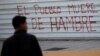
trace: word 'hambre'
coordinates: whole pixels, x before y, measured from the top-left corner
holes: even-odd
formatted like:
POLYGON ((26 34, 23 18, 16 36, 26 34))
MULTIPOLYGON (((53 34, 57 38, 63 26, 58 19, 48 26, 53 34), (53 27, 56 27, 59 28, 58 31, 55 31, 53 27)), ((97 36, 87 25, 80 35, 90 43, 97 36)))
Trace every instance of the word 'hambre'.
MULTIPOLYGON (((49 29, 50 27, 52 32, 55 31, 59 31, 63 29, 64 31, 69 32, 71 30, 75 32, 87 32, 85 31, 90 32, 95 32, 96 31, 93 26, 94 23, 95 25, 96 21, 93 21, 93 16, 73 16, 69 17, 65 16, 67 17, 51 17, 49 18, 49 22, 46 22, 50 24, 47 25, 49 25, 49 29)), ((42 26, 46 23, 45 22, 41 22, 43 21, 43 18, 39 17, 37 18, 32 18, 32 28, 35 29, 42 30, 46 28, 44 27, 42 26)))

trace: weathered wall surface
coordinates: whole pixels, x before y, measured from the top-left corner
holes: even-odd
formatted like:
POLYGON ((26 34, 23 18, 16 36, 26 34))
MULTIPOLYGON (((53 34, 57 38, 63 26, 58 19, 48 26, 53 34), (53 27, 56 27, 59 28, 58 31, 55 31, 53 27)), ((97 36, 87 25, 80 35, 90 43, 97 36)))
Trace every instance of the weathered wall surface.
POLYGON ((12 18, 16 15, 23 15, 27 17, 28 19, 27 18, 28 26, 28 32, 32 34, 34 34, 39 38, 55 38, 59 39, 68 38, 74 39, 81 38, 81 37, 86 39, 93 38, 97 38, 97 40, 100 36, 100 28, 99 30, 100 26, 100 11, 99 13, 100 9, 100 1, 98 0, 88 0, 90 1, 84 0, 74 0, 76 1, 70 0, 39 0, 34 1, 32 0, 1 0, 0 3, 0 38, 3 39, 8 37, 12 35, 14 31, 14 30, 11 23, 12 18))

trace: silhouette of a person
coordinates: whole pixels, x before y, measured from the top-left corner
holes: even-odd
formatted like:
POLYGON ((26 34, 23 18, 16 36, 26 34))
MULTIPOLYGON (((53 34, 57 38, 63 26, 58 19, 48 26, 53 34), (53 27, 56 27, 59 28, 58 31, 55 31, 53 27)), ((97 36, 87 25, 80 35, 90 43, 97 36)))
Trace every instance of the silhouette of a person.
POLYGON ((15 31, 14 35, 10 37, 6 40, 4 41, 2 49, 1 56, 43 56, 42 53, 41 49, 39 45, 38 41, 35 36, 27 33, 27 27, 28 29, 26 19, 28 19, 24 16, 15 16, 12 21, 12 24, 15 30, 15 31))

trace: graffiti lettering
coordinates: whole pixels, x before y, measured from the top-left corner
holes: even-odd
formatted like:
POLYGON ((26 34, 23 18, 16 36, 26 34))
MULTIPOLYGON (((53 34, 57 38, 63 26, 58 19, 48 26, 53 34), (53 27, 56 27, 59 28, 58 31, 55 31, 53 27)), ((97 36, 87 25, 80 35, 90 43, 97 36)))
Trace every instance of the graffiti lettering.
POLYGON ((39 17, 37 18, 32 18, 32 27, 33 29, 37 29, 41 30, 45 28, 40 26, 44 24, 41 22, 41 18, 39 17))
POLYGON ((74 13, 96 13, 98 12, 94 9, 96 9, 94 5, 94 3, 88 3, 84 4, 74 5, 74 4, 66 6, 68 7, 69 14, 74 13))
POLYGON ((93 29, 92 24, 97 22, 93 21, 92 20, 93 16, 73 16, 69 17, 53 17, 55 18, 50 17, 50 19, 51 25, 50 23, 51 27, 51 31, 53 31, 55 28, 57 31, 61 31, 59 30, 63 28, 66 32, 66 28, 67 30, 67 32, 70 27, 74 30, 72 31, 80 32, 78 31, 84 32, 86 28, 87 30, 87 32, 95 32, 97 30, 93 29), (61 28, 61 26, 62 26, 62 27, 61 28))
POLYGON ((52 6, 44 7, 40 7, 40 6, 36 4, 37 5, 32 6, 35 8, 35 13, 38 14, 38 13, 45 14, 56 14, 61 13, 61 7, 59 6, 52 6))
POLYGON ((16 14, 21 15, 28 15, 30 14, 26 12, 26 7, 24 6, 19 6, 18 4, 17 8, 17 12, 19 13, 16 14))

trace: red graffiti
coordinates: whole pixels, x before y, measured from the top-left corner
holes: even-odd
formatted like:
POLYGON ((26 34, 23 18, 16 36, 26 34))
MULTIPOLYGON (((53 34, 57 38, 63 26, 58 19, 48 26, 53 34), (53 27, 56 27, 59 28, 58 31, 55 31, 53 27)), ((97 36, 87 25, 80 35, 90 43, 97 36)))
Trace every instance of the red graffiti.
MULTIPOLYGON (((68 16, 62 17, 63 16, 59 17, 49 17, 51 18, 47 19, 51 21, 47 23, 51 23, 49 25, 51 29, 49 29, 53 32, 54 31, 60 31, 61 30, 62 31, 63 30, 67 32, 69 31, 70 33, 71 31, 78 32, 96 32, 96 30, 93 25, 94 24, 97 22, 93 20, 93 16, 72 16, 66 17, 68 16)), ((71 13, 75 14, 82 13, 82 14, 86 13, 87 14, 91 13, 95 13, 99 12, 97 11, 95 6, 94 3, 85 3, 83 4, 69 4, 65 6, 67 6, 67 10, 69 14, 73 14, 71 13)), ((54 15, 57 14, 62 13, 62 9, 61 11, 62 7, 60 6, 43 6, 43 7, 37 4, 36 4, 34 5, 33 6, 33 10, 35 11, 33 11, 36 15, 41 14, 41 15, 54 14, 54 15)), ((32 23, 32 29, 35 29, 42 30, 46 28, 42 27, 44 22, 42 22, 42 19, 44 18, 38 17, 37 18, 33 18, 31 19, 32 23)), ((20 15, 26 15, 24 16, 31 14, 26 10, 27 8, 25 6, 19 5, 17 7, 17 14, 20 15)))
POLYGON ((62 28, 64 28, 64 30, 68 29, 67 30, 69 29, 65 26, 65 23, 62 16, 61 18, 60 16, 60 19, 57 17, 53 17, 55 18, 50 17, 51 29, 52 32, 55 27, 57 30, 58 31, 62 28), (59 21, 57 20, 59 19, 59 21), (61 26, 62 26, 63 27, 61 27, 61 26))
POLYGON ((90 16, 89 19, 89 21, 92 21, 88 23, 91 25, 89 25, 91 33, 92 32, 97 32, 95 31, 97 30, 93 29, 92 24, 97 22, 92 20, 93 16, 90 16))
POLYGON ((17 11, 18 13, 16 14, 21 15, 28 15, 30 14, 26 12, 26 7, 24 6, 20 6, 22 5, 18 6, 20 5, 17 6, 17 11))
POLYGON ((59 22, 59 31, 62 25, 65 31, 67 29, 68 31, 68 29, 65 25, 63 18, 64 17, 60 17, 59 22))
POLYGON ((63 28, 66 32, 66 28, 68 32, 69 27, 70 29, 69 25, 72 27, 73 31, 80 32, 78 31, 84 32, 86 28, 87 30, 87 32, 95 32, 97 30, 93 29, 92 24, 95 23, 96 23, 96 21, 92 21, 93 16, 73 16, 69 17, 53 17, 55 18, 50 17, 50 21, 51 25, 50 23, 51 27, 51 30, 52 32, 55 28, 57 31, 61 31, 60 30, 63 28), (60 27, 62 26, 62 28, 60 27))
POLYGON ((95 3, 85 3, 87 4, 82 4, 74 5, 74 4, 66 6, 68 7, 69 14, 74 13, 97 13, 99 11, 95 10, 96 8, 94 4, 95 3))
POLYGON ((41 18, 39 17, 37 18, 32 18, 32 27, 33 29, 37 29, 41 30, 45 28, 41 26, 44 24, 41 22, 41 18))
POLYGON ((56 28, 58 32, 59 27, 58 29, 58 26, 57 17, 53 18, 55 19, 55 22, 53 22, 54 20, 52 22, 52 17, 50 17, 51 29, 52 32, 53 30, 53 28, 56 28), (55 27, 53 27, 54 25, 55 27))
POLYGON ((51 6, 45 7, 41 7, 37 4, 33 6, 35 10, 35 14, 40 14, 38 13, 45 14, 56 14, 61 13, 61 7, 59 6, 51 6))

